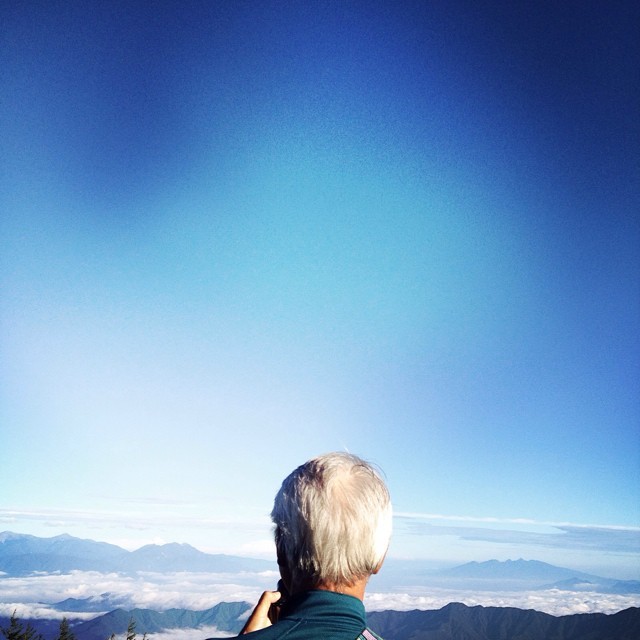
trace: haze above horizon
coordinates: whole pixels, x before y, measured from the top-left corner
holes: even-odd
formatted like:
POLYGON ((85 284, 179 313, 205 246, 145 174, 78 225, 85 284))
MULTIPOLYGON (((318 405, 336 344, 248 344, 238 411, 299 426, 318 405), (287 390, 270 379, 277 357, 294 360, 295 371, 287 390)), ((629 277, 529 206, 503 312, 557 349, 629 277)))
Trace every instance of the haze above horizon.
POLYGON ((640 143, 638 3, 454 3, 322 2, 182 2, 3 6, 0 10, 0 152, 3 159, 0 175, 0 432, 5 455, 0 470, 0 527, 45 537, 60 533, 112 542, 130 549, 154 542, 186 542, 203 551, 271 557, 269 511, 280 482, 295 466, 324 451, 346 449, 380 465, 388 480, 396 511, 391 556, 447 563, 523 557, 625 578, 640 578, 640 143))

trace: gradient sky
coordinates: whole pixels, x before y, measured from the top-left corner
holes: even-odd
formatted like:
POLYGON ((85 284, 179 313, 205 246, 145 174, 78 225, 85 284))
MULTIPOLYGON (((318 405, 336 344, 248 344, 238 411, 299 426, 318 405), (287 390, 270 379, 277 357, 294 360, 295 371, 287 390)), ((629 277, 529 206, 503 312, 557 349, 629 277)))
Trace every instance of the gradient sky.
POLYGON ((322 451, 347 449, 379 464, 386 474, 398 516, 391 555, 447 561, 526 557, 573 565, 615 567, 619 575, 640 577, 640 56, 637 2, 325 2, 95 2, 3 3, 0 13, 0 292, 2 297, 0 335, 0 528, 46 536, 64 532, 134 547, 153 541, 188 542, 206 551, 269 553, 268 511, 281 479, 295 466, 322 451))

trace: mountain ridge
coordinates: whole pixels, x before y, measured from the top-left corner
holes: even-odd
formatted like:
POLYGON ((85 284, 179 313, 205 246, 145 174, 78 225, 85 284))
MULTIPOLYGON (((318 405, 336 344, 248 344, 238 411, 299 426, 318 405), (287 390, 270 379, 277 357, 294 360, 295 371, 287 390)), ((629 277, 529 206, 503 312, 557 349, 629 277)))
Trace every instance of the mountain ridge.
POLYGON ((499 561, 494 559, 481 562, 473 561, 448 569, 440 570, 437 574, 453 577, 482 578, 521 579, 524 575, 528 579, 552 579, 557 580, 574 578, 588 580, 602 578, 592 574, 553 565, 537 560, 525 560, 521 558, 516 560, 499 561))
POLYGON ((466 588, 482 591, 508 588, 514 590, 537 590, 554 589, 572 591, 596 591, 600 593, 625 594, 639 593, 640 581, 634 580, 620 580, 613 578, 608 578, 564 567, 560 567, 536 560, 521 559, 504 561, 490 560, 481 562, 473 561, 452 568, 438 570, 431 575, 436 579, 428 584, 438 586, 438 581, 443 579, 456 584, 464 583, 466 588))
MULTIPOLYGON (((368 612, 367 619, 369 627, 387 640, 513 640, 517 638, 532 640, 636 640, 640 635, 640 608, 634 607, 613 614, 589 613, 555 616, 530 609, 525 610, 512 607, 496 607, 470 606, 454 602, 436 610, 388 611, 368 612)), ((131 619, 135 621, 137 635, 150 634, 178 629, 201 629, 215 627, 219 632, 238 633, 243 626, 245 613, 252 607, 248 602, 224 602, 204 611, 173 609, 162 612, 145 609, 118 609, 88 621, 71 620, 71 629, 78 640, 104 640, 114 634, 125 634, 131 619)), ((20 621, 30 624, 48 640, 55 639, 58 621, 35 619, 20 621)), ((0 628, 8 625, 8 618, 0 618, 0 628)))
POLYGON ((129 551, 113 544, 78 538, 65 534, 47 538, 5 531, 0 534, 0 571, 9 576, 24 576, 37 572, 57 572, 68 573, 75 570, 109 572, 130 572, 145 571, 164 572, 181 571, 204 572, 252 572, 277 570, 276 562, 223 554, 206 554, 185 543, 170 543, 163 545, 150 544, 133 551, 129 551))
POLYGON ((136 631, 140 634, 150 634, 172 629, 195 629, 207 626, 214 626, 222 632, 239 632, 243 624, 241 616, 252 607, 248 602, 222 602, 208 609, 201 611, 175 608, 160 612, 148 609, 137 608, 129 610, 120 608, 90 620, 73 625, 72 630, 79 640, 103 640, 110 637, 112 633, 120 634, 125 633, 132 618, 136 624, 136 631))
POLYGON ((461 603, 451 603, 438 610, 400 612, 394 611, 372 612, 368 614, 368 622, 371 628, 387 640, 513 640, 517 638, 529 640, 628 640, 636 640, 640 635, 640 608, 630 608, 611 615, 600 613, 555 616, 530 609, 526 610, 509 607, 484 607, 479 605, 470 607, 461 603))
MULTIPOLYGON (((190 572, 249 575, 269 571, 277 576, 277 564, 273 561, 229 555, 205 553, 185 543, 147 544, 131 552, 113 544, 78 538, 65 534, 47 538, 5 531, 0 534, 0 572, 9 577, 18 577, 57 572, 66 574, 78 570, 131 575, 141 572, 155 573, 190 572)), ((426 570, 424 563, 399 560, 388 558, 383 572, 376 577, 376 587, 384 592, 404 588, 446 588, 485 591, 520 591, 554 589, 561 591, 585 592, 590 591, 608 594, 627 595, 640 593, 640 581, 607 578, 534 560, 519 560, 471 562, 451 568, 434 571, 426 570)))

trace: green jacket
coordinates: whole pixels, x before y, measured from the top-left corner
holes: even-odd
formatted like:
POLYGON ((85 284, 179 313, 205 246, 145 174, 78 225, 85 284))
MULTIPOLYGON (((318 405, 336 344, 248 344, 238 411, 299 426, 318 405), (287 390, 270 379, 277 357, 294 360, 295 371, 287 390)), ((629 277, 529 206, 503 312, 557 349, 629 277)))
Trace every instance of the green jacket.
POLYGON ((382 640, 367 628, 364 605, 357 597, 321 590, 312 590, 291 597, 282 608, 278 622, 270 627, 242 636, 248 640, 382 640))

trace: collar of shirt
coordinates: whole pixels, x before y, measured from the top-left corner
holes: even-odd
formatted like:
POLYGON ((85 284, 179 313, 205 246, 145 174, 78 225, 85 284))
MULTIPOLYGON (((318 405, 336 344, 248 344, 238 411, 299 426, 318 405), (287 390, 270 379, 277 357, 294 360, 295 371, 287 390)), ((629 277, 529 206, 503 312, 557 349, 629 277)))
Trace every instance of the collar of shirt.
POLYGON ((293 618, 298 619, 303 618, 308 621, 341 618, 350 624, 363 627, 366 625, 365 609, 363 602, 356 597, 325 590, 310 590, 295 595, 289 598, 283 607, 279 619, 293 618))

